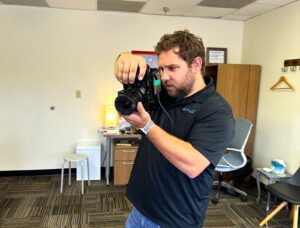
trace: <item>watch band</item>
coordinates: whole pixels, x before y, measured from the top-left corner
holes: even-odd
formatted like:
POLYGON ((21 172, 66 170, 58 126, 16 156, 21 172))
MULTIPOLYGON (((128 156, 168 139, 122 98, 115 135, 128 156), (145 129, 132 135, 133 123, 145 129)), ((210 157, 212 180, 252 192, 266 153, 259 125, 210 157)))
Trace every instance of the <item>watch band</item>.
POLYGON ((138 129, 140 130, 146 135, 147 135, 151 128, 152 128, 154 124, 155 123, 151 120, 145 127, 141 128, 138 129))

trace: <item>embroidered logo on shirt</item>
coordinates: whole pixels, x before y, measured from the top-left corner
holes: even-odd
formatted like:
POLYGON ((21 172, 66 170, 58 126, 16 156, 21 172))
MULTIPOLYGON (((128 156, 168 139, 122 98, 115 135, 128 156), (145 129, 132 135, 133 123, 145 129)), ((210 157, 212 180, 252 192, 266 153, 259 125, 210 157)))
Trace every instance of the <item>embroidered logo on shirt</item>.
POLYGON ((191 114, 194 114, 196 110, 194 109, 192 109, 185 107, 183 108, 182 109, 183 112, 187 112, 191 114))

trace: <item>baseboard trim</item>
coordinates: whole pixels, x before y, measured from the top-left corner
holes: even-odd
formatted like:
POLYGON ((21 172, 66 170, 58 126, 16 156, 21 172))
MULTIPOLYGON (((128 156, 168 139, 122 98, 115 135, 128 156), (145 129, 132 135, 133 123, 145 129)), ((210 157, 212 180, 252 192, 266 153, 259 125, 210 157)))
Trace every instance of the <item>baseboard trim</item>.
MULTIPOLYGON (((4 171, 0 171, 0 177, 17 176, 28 176, 45 175, 56 175, 61 174, 61 169, 50 169, 48 170, 20 170, 4 171)), ((71 173, 76 173, 76 168, 71 168, 71 173)), ((102 166, 101 171, 102 174, 105 173, 105 167, 103 167, 102 166)), ((64 173, 67 174, 68 172, 68 168, 65 168, 64 173)))
MULTIPOLYGON (((45 175, 54 175, 61 174, 61 169, 52 169, 50 170, 22 170, 4 171, 0 171, 0 177, 11 176, 28 176, 45 175)), ((71 168, 71 173, 75 173, 76 172, 76 168, 71 168)), ((65 169, 64 173, 65 172, 69 173, 68 172, 68 169, 65 169)))

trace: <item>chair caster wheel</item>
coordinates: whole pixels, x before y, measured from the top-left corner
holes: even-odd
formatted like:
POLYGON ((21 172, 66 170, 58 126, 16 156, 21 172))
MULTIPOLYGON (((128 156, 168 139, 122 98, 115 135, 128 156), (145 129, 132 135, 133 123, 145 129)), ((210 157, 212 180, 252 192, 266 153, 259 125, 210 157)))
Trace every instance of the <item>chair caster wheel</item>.
POLYGON ((216 198, 214 198, 210 201, 213 202, 211 203, 215 205, 219 203, 217 202, 220 201, 216 198))
POLYGON ((247 202, 248 201, 247 196, 241 196, 241 198, 240 198, 242 202, 247 202))

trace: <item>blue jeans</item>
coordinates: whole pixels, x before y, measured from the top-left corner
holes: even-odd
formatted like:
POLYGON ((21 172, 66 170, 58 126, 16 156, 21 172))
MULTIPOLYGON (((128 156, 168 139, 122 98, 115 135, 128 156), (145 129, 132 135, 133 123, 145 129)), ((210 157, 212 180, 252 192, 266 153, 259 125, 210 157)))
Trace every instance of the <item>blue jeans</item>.
POLYGON ((135 207, 133 207, 131 212, 126 222, 125 227, 128 228, 159 228, 160 226, 156 224, 146 217, 141 214, 135 207))

